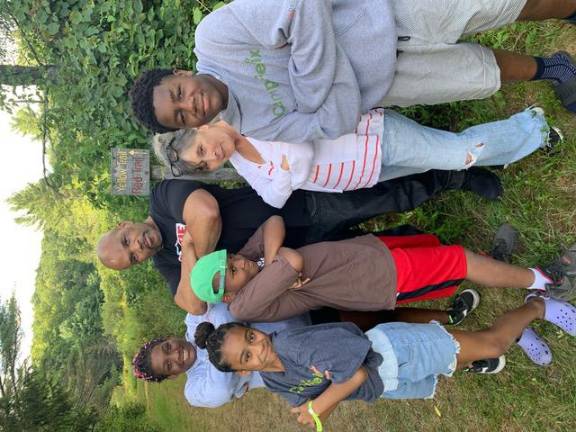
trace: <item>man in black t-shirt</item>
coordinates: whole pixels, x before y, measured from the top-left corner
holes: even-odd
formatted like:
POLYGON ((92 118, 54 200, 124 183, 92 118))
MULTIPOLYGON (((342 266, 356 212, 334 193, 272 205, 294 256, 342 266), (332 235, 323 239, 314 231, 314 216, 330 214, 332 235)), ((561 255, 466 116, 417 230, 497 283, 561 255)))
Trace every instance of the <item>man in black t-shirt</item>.
POLYGON ((165 180, 156 185, 151 193, 149 217, 142 223, 123 221, 114 229, 102 236, 97 249, 98 256, 105 266, 119 270, 124 269, 152 257, 154 264, 168 282, 176 303, 191 314, 203 314, 207 306, 195 296, 190 286, 189 274, 198 257, 217 249, 224 248, 232 252, 238 251, 262 223, 275 213, 285 218, 287 246, 297 247, 310 243, 336 239, 356 224, 383 213, 411 210, 444 190, 459 189, 472 191, 489 199, 495 199, 502 193, 498 177, 484 169, 472 168, 466 171, 433 171, 380 183, 372 188, 340 193, 319 193, 300 190, 294 191, 284 207, 278 210, 266 204, 251 188, 227 189, 194 181, 180 180, 165 180))

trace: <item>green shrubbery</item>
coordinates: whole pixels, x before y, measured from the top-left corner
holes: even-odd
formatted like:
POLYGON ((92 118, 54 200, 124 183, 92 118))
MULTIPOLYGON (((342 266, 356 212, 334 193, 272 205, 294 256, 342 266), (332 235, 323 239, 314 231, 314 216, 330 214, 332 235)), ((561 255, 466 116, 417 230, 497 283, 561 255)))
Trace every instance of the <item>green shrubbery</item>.
MULTIPOLYGON (((160 275, 148 264, 121 274, 107 271, 95 259, 94 246, 100 234, 122 219, 141 220, 147 215, 146 199, 111 196, 109 170, 111 147, 148 147, 149 136, 132 120, 127 94, 130 84, 142 70, 155 67, 171 67, 194 68, 194 28, 204 14, 224 3, 215 1, 71 0, 65 1, 23 0, 0 3, 0 23, 4 29, 10 26, 20 47, 18 63, 29 68, 0 68, 0 80, 3 84, 34 83, 40 96, 44 98, 43 113, 33 114, 25 109, 16 121, 20 130, 38 137, 46 130, 49 142, 48 157, 52 170, 48 181, 29 186, 11 200, 12 207, 26 211, 20 222, 42 226, 45 236, 34 304, 35 312, 33 356, 36 365, 49 365, 49 373, 60 378, 66 376, 72 360, 91 356, 90 350, 102 351, 112 336, 118 350, 106 358, 99 357, 109 370, 107 374, 92 377, 98 390, 91 401, 101 411, 110 396, 111 384, 118 381, 118 358, 129 359, 143 341, 159 334, 182 333, 184 313, 175 307, 160 275)), ((113 418, 135 417, 136 409, 114 410, 113 418)), ((79 394, 83 391, 77 379, 65 381, 79 394)), ((109 413, 106 424, 111 426, 109 413)))
MULTIPOLYGON (((224 3, 216 0, 23 0, 0 3, 0 24, 8 22, 16 31, 22 65, 36 67, 39 74, 28 74, 46 100, 45 111, 35 116, 23 112, 20 123, 35 122, 28 132, 39 136, 46 120, 52 188, 43 182, 29 186, 11 200, 14 207, 28 212, 20 221, 41 225, 45 232, 44 251, 38 274, 35 310, 34 360, 37 365, 49 364, 52 376, 60 378, 80 400, 86 388, 79 384, 83 377, 96 389, 90 402, 102 412, 114 385, 122 378, 126 389, 114 402, 144 397, 130 374, 129 362, 139 345, 153 336, 183 333, 183 313, 174 306, 162 278, 149 263, 121 273, 105 270, 94 257, 94 246, 100 234, 122 219, 138 221, 146 217, 147 199, 111 196, 109 170, 111 147, 148 147, 149 135, 132 120, 127 94, 131 81, 143 70, 155 67, 194 68, 194 28, 204 14, 224 3), (82 366, 75 375, 68 377, 72 363, 82 366), (98 369, 90 357, 108 368, 98 369)), ((380 230, 387 223, 408 222, 439 233, 445 240, 461 242, 476 249, 487 248, 494 228, 507 220, 519 228, 526 246, 517 261, 530 264, 552 256, 560 243, 575 240, 573 201, 576 181, 576 144, 573 139, 574 121, 560 107, 546 83, 511 86, 489 100, 404 110, 408 115, 430 126, 456 129, 499 118, 538 102, 563 126, 569 138, 555 156, 538 155, 503 172, 506 194, 501 203, 486 203, 459 193, 402 216, 383 217, 366 226, 380 230)), ((357 404, 339 411, 332 422, 342 430, 379 430, 384 423, 392 430, 459 430, 465 417, 473 429, 493 430, 509 421, 507 429, 564 430, 575 424, 573 392, 551 391, 557 380, 574 388, 575 378, 560 367, 524 374, 525 361, 512 354, 520 372, 506 372, 484 384, 461 380, 438 398, 444 417, 438 417, 431 402, 392 405, 380 404, 370 410, 357 404), (496 387, 517 382, 516 398, 496 387), (532 410, 559 413, 547 418, 530 419, 532 410), (511 421, 506 405, 520 405, 511 421), (548 398, 530 399, 535 393, 548 393, 548 398)), ((150 405, 161 398, 164 409, 169 404, 172 424, 189 425, 204 424, 234 430, 240 418, 263 429, 290 430, 293 421, 275 399, 251 394, 247 400, 208 414, 189 409, 174 383, 151 395, 150 405)), ((499 47, 541 54, 556 48, 560 39, 569 50, 576 36, 574 29, 553 24, 521 25, 481 36, 481 41, 499 47)), ((146 422, 142 406, 128 406, 107 410, 99 431, 157 431, 146 422)), ((473 324, 487 324, 496 312, 512 305, 518 299, 485 293, 483 309, 471 319, 473 324)), ((560 358, 568 358, 574 346, 562 339, 552 347, 560 358)), ((0 68, 0 82, 9 84, 8 69, 0 68)))

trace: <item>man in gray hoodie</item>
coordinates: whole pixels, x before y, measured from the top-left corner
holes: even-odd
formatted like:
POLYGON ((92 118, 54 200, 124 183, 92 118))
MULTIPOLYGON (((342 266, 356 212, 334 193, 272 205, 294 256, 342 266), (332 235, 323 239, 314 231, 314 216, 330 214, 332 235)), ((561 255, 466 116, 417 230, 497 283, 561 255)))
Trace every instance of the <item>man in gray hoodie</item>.
POLYGON ((131 96, 135 114, 143 124, 158 132, 203 125, 218 115, 246 135, 254 138, 298 143, 323 138, 333 139, 355 130, 360 115, 375 106, 427 104, 488 97, 499 89, 502 81, 515 80, 550 79, 565 98, 566 107, 576 112, 576 65, 566 53, 558 53, 549 58, 532 57, 491 49, 475 44, 458 42, 462 36, 498 27, 519 20, 538 20, 550 18, 566 18, 573 21, 576 10, 576 0, 362 0, 236 0, 210 14, 199 24, 195 36, 195 52, 198 59, 196 75, 187 71, 157 70, 146 72, 132 87, 131 96))

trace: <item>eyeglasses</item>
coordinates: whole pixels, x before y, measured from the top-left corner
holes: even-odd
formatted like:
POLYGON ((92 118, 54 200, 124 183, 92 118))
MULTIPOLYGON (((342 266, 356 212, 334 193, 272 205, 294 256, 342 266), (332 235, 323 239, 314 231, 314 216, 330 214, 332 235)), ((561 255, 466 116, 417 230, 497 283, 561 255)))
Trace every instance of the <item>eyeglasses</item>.
POLYGON ((166 155, 170 164, 170 168, 173 176, 178 178, 184 174, 183 169, 176 165, 180 160, 178 153, 173 147, 172 145, 175 139, 173 137, 166 147, 166 155))

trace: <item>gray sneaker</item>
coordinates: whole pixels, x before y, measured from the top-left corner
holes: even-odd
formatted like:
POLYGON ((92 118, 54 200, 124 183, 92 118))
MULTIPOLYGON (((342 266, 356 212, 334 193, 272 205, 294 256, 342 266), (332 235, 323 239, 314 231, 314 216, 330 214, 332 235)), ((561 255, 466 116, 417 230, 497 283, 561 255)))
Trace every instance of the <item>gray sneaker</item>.
POLYGON ((495 235, 490 256, 499 261, 510 263, 513 254, 517 246, 518 240, 518 232, 512 225, 505 223, 499 227, 495 235))
POLYGON ((558 257, 555 261, 543 270, 556 282, 547 287, 549 295, 556 298, 568 301, 572 300, 576 298, 576 244, 575 244, 565 250, 562 255, 558 257))

